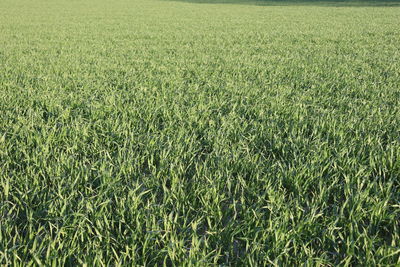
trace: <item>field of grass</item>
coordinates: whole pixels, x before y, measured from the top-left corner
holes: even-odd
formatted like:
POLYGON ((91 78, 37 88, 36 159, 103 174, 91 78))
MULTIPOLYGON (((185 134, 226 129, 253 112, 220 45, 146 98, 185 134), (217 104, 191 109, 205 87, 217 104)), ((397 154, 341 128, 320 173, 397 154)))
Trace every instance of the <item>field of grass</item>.
POLYGON ((0 0, 0 264, 17 266, 42 265, 120 265, 251 266, 269 265, 273 266, 400 265, 400 2, 287 2, 225 1, 109 0, 0 0))

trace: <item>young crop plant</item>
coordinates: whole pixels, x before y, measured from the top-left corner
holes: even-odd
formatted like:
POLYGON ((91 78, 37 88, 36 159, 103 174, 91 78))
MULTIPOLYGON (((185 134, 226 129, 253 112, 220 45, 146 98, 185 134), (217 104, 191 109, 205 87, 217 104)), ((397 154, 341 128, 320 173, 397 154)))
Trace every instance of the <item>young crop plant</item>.
POLYGON ((145 0, 0 0, 0 265, 5 266, 400 266, 400 1, 349 1, 145 0))

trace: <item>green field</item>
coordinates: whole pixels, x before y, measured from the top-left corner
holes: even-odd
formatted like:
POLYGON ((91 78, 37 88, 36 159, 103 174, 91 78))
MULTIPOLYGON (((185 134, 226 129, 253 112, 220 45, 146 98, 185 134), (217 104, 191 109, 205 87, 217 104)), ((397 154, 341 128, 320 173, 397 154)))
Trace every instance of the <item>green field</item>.
POLYGON ((360 2, 193 0, 183 1, 151 0, 0 0, 0 265, 25 266, 33 265, 144 266, 265 266, 400 266, 400 2, 360 2))

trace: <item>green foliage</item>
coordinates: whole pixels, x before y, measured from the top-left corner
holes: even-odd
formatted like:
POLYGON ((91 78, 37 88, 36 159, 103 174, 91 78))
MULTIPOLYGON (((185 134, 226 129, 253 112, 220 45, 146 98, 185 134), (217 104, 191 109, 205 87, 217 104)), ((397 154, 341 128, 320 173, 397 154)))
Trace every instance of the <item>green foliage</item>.
POLYGON ((181 265, 188 266, 229 265, 313 266, 354 265, 400 265, 400 46, 399 7, 388 7, 269 6, 217 4, 195 4, 182 2, 133 0, 46 1, 0 0, 0 264, 11 265, 181 265))

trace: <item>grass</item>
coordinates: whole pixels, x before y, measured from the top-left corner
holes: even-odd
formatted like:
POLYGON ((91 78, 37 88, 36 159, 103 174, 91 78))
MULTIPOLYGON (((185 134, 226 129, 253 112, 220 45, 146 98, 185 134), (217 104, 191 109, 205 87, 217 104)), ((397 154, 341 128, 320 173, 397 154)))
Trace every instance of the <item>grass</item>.
POLYGON ((167 1, 177 1, 190 3, 203 4, 230 4, 247 5, 270 6, 313 6, 336 7, 400 7, 400 0, 378 0, 380 1, 372 0, 309 0, 164 0, 167 1))
POLYGON ((0 264, 18 266, 41 265, 184 265, 188 266, 241 265, 373 266, 378 265, 395 266, 400 264, 400 7, 360 2, 355 6, 326 6, 312 2, 306 5, 288 2, 278 5, 196 3, 148 0, 27 1, 21 0, 0 0, 0 264))

